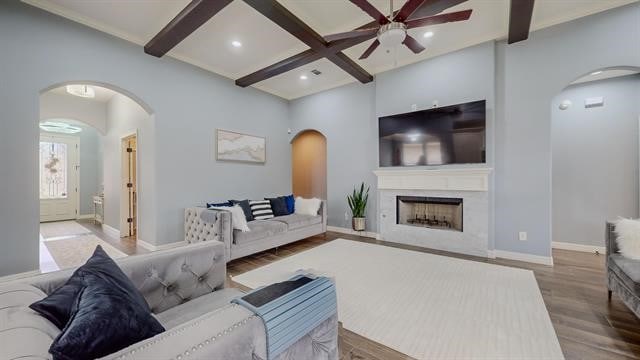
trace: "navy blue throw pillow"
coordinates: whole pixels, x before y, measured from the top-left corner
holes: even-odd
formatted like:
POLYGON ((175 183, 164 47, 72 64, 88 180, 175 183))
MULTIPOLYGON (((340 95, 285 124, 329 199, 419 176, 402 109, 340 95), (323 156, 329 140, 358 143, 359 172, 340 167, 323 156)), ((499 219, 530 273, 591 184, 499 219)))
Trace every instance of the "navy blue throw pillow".
MULTIPOLYGON (((70 316, 61 332, 53 342, 49 350, 55 360, 88 359, 99 358, 165 331, 163 327, 152 315, 144 298, 112 259, 98 246, 86 264, 76 270, 67 283, 48 297, 29 306, 34 310, 48 318, 42 310, 50 314, 51 300, 63 300, 59 291, 68 285, 81 285, 76 294, 75 299, 66 299, 70 316)), ((63 304, 57 304, 53 307, 58 310, 64 308, 63 304)), ((64 295, 72 293, 68 288, 64 295)))
POLYGON ((249 221, 253 221, 254 219, 251 208, 249 204, 249 200, 228 200, 234 205, 239 205, 242 209, 245 215, 246 220, 249 221))
POLYGON ((295 199, 293 194, 285 196, 284 195, 286 206, 287 206, 287 210, 289 214, 293 214, 295 211, 295 199))
POLYGON ((207 208, 216 207, 231 207, 234 205, 229 201, 221 203, 207 203, 207 208))
POLYGON ((285 201, 283 197, 278 197, 276 198, 265 198, 266 201, 267 199, 270 203, 272 211, 274 216, 280 216, 289 215, 285 201))

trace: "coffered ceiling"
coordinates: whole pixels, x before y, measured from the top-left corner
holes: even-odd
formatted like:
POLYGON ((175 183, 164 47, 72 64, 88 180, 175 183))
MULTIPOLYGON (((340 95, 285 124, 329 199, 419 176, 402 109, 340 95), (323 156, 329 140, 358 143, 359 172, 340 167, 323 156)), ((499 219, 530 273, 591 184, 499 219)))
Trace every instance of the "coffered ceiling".
MULTIPOLYGON (((167 55, 235 80, 279 61, 308 49, 306 45, 240 0, 235 0, 174 48, 167 55), (236 40, 243 45, 237 48, 231 44, 236 40)), ((387 51, 380 49, 364 60, 357 59, 373 40, 368 40, 343 52, 372 75, 378 73, 490 40, 505 38, 508 30, 509 0, 469 0, 446 11, 473 9, 469 21, 436 25, 408 30, 409 34, 416 38, 428 50, 416 55, 403 46, 387 51), (422 35, 428 30, 434 33, 429 39, 422 35)), ((23 0, 24 2, 140 45, 140 49, 188 4, 190 0, 114 0, 23 0)), ((255 84, 254 87, 287 99, 292 99, 356 81, 353 77, 326 59, 321 59, 309 64, 255 84), (320 75, 313 75, 310 70, 320 70, 320 75)), ((321 35, 351 30, 372 20, 369 16, 347 0, 278 0, 281 4, 321 35)), ((637 1, 633 0, 536 0, 533 15, 531 30, 539 29, 637 1)), ((389 13, 389 2, 385 0, 369 0, 383 13, 389 13)), ((406 0, 394 0, 394 9, 399 9, 406 0)))

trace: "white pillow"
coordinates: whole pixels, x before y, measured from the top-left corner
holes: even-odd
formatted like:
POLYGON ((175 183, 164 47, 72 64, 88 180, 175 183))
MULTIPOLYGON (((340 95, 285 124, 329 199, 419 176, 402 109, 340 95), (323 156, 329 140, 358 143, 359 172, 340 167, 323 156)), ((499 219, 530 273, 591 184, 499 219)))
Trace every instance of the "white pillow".
POLYGON ((208 209, 213 209, 227 211, 231 212, 232 218, 232 227, 243 232, 249 232, 250 228, 248 227, 245 215, 243 209, 239 205, 235 205, 230 207, 211 207, 208 209))
POLYGON ((617 239, 617 243, 620 253, 625 257, 633 259, 640 260, 640 221, 637 220, 621 218, 615 223, 615 231, 618 235, 617 239))
POLYGON ((321 200, 316 198, 309 199, 305 199, 301 197, 297 197, 295 200, 295 214, 308 215, 317 215, 321 205, 321 200))

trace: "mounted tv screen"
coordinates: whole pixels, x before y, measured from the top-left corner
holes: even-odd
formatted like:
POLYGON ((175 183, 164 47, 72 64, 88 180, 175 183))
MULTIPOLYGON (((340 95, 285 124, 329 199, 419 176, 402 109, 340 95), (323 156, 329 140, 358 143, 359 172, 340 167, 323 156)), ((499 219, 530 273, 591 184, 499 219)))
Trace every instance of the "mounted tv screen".
POLYGON ((486 100, 472 102, 384 117, 379 118, 379 167, 402 166, 421 166, 455 164, 486 163, 486 100))

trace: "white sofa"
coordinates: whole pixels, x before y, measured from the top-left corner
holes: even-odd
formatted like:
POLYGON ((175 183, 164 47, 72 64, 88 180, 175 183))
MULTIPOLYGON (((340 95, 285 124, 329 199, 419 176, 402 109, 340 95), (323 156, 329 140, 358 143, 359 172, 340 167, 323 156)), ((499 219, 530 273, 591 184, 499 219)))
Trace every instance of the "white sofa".
POLYGON ((196 243, 216 238, 225 243, 225 253, 228 261, 277 247, 313 236, 325 233, 327 228, 327 208, 326 203, 324 199, 316 215, 305 215, 295 214, 280 216, 267 220, 256 220, 247 222, 251 231, 243 232, 233 229, 231 215, 228 211, 198 207, 185 209, 185 241, 189 243, 196 243))

